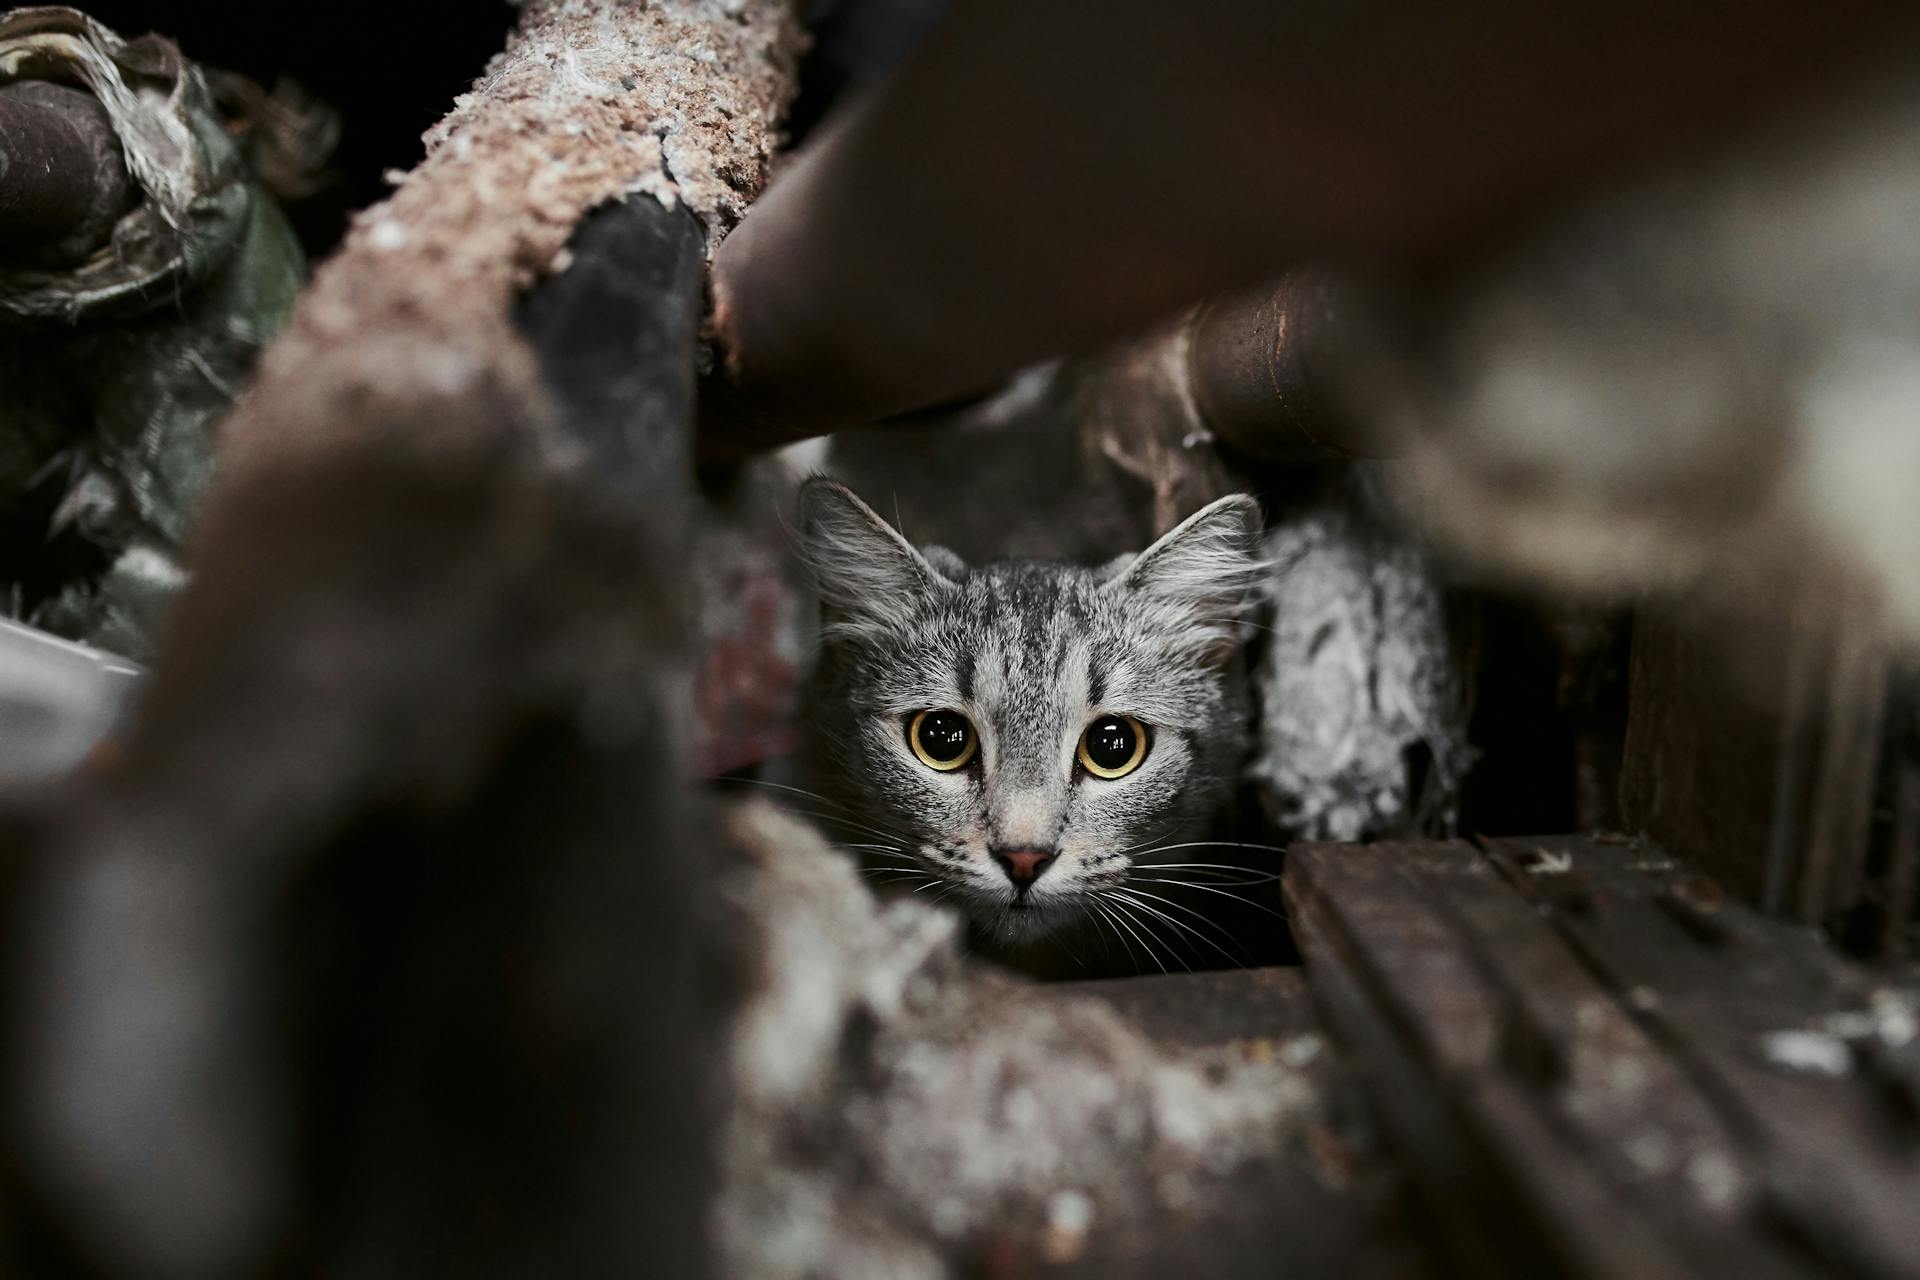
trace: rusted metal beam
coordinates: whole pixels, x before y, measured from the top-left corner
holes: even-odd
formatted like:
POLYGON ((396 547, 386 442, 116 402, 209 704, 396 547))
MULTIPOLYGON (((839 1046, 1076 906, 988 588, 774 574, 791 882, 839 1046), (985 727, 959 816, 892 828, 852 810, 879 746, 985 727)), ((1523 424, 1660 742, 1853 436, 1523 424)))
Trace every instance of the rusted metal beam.
POLYGON ((134 189, 106 110, 92 94, 41 80, 0 85, 0 261, 54 266, 80 261, 106 240, 117 217, 128 208, 134 189))

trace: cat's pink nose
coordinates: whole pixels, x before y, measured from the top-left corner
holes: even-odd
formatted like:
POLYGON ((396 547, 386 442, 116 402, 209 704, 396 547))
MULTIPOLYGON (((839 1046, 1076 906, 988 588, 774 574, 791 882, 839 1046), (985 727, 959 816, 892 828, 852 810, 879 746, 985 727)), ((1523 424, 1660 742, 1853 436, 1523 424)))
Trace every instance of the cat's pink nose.
POLYGON ((1015 885, 1025 887, 1037 879, 1054 860, 1051 853, 1031 850, 1015 850, 1004 852, 997 852, 993 855, 1015 885))

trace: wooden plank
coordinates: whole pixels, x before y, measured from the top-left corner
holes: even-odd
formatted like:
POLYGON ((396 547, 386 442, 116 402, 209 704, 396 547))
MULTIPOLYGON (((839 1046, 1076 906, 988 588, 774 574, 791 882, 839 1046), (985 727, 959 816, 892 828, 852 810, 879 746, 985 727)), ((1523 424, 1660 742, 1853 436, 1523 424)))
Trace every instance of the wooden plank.
POLYGON ((1488 854, 1516 887, 1542 907, 1596 977, 1617 993, 1641 993, 1633 1008, 1644 1026, 1663 1043, 1749 1148, 1763 1180, 1757 1207, 1765 1223, 1849 1275, 1920 1277, 1920 1109, 1910 1068, 1915 1016, 1912 993, 1894 992, 1880 977, 1840 958, 1814 931, 1763 919, 1679 863, 1637 847, 1563 837, 1551 842, 1487 841, 1488 854), (1524 869, 1543 847, 1567 868, 1552 884, 1524 869))
POLYGON ((1825 922, 1830 912, 1847 910, 1860 902, 1864 894, 1872 824, 1871 812, 1888 696, 1889 658, 1887 647, 1875 626, 1864 624, 1841 628, 1831 642, 1831 662, 1822 707, 1825 722, 1821 753, 1815 775, 1795 908, 1798 918, 1811 923, 1825 922))
MULTIPOLYGON (((1780 1245, 1765 1207, 1775 1188, 1745 1130, 1642 1014, 1661 997, 1641 984, 1613 982, 1594 970, 1557 924, 1561 912, 1595 912, 1597 899, 1556 844, 1514 843, 1497 863, 1462 842, 1436 844, 1296 847, 1290 854, 1286 890, 1315 989, 1332 1027, 1352 1044, 1368 1073, 1385 1125, 1400 1141, 1464 1270, 1550 1267, 1561 1273, 1600 1276, 1818 1274, 1812 1260, 1780 1245), (1518 892, 1511 877, 1555 885, 1557 896, 1518 892)), ((1665 914, 1665 925, 1687 938, 1686 926, 1665 914)))
POLYGON ((1629 830, 1643 832, 1663 846, 1693 858, 1734 892, 1779 911, 1791 900, 1812 760, 1817 756, 1817 708, 1826 652, 1785 619, 1769 631, 1779 643, 1749 647, 1738 670, 1729 670, 1729 621, 1695 606, 1644 610, 1636 617, 1630 664, 1630 702, 1620 790, 1622 815, 1629 830))
POLYGON ((1374 991, 1335 917, 1320 898, 1304 894, 1292 901, 1295 936, 1309 958, 1315 994, 1328 1022, 1360 1066, 1382 1125, 1411 1168, 1436 1237, 1462 1274, 1537 1273, 1554 1262, 1546 1241, 1523 1220, 1513 1232, 1499 1232, 1488 1220, 1487 1208, 1504 1192, 1496 1167, 1451 1115, 1430 1071, 1390 1020, 1381 1017, 1374 991))
POLYGON ((1636 619, 1632 656, 1630 705, 1620 790, 1622 816, 1627 827, 1689 858, 1747 900, 1812 923, 1828 923, 1877 896, 1866 875, 1872 848, 1872 809, 1889 688, 1890 657, 1879 627, 1864 608, 1796 582, 1783 584, 1773 602, 1736 609, 1710 591, 1682 603, 1645 611, 1636 619))
POLYGON ((1892 783, 1892 820, 1890 826, 1885 902, 1881 922, 1880 955, 1889 960, 1904 958, 1908 953, 1908 931, 1916 910, 1916 886, 1920 884, 1920 761, 1902 760, 1895 771, 1892 783))
POLYGON ((1678 1069, 1572 955, 1564 942, 1467 844, 1297 847, 1289 856, 1288 899, 1329 1023, 1358 1050, 1389 1130, 1401 1142, 1464 1269, 1550 1266, 1558 1272, 1606 1276, 1695 1275, 1734 1262, 1750 1274, 1801 1274, 1741 1231, 1750 1180, 1740 1178, 1736 1142, 1678 1069))

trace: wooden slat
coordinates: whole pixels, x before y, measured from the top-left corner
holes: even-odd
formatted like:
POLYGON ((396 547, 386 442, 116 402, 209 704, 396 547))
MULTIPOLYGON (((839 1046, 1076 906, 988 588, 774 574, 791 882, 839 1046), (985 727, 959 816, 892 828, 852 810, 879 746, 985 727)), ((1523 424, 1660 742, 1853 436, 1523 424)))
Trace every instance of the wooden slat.
POLYGON ((1553 843, 1557 855, 1569 859, 1568 882, 1551 886, 1521 868, 1532 853, 1527 842, 1487 841, 1488 853, 1520 890, 1541 906, 1599 979, 1616 991, 1643 993, 1635 1013, 1685 1067, 1701 1092, 1744 1138, 1763 1180, 1758 1208, 1766 1224, 1797 1239, 1844 1273, 1894 1277, 1920 1277, 1920 1106, 1903 1064, 1913 1042, 1900 1023, 1901 998, 1873 974, 1838 957, 1815 931, 1768 920, 1730 900, 1677 862, 1630 847, 1567 838, 1553 843), (1569 892, 1583 896, 1584 908, 1567 910, 1569 892), (1894 1043, 1877 1042, 1869 1033, 1876 1026, 1894 1043))
POLYGON ((1916 887, 1920 885, 1920 761, 1904 760, 1898 767, 1893 784, 1893 814, 1890 830, 1885 906, 1881 923, 1881 955, 1889 960, 1907 956, 1909 923, 1916 911, 1916 887))
POLYGON ((1818 757, 1819 693, 1824 676, 1825 648, 1804 636, 1789 615, 1765 632, 1778 642, 1736 650, 1746 665, 1730 668, 1727 639, 1733 625, 1709 609, 1675 605, 1636 613, 1631 655, 1629 712, 1620 785, 1621 814, 1629 830, 1646 832, 1663 845, 1693 858, 1736 893, 1780 911, 1792 902, 1812 762, 1818 757))
MULTIPOLYGON (((1538 1267, 1591 1276, 1706 1275, 1797 1276, 1825 1271, 1809 1252, 1784 1242, 1782 1213, 1775 1151, 1753 1139, 1754 1122, 1674 1044, 1674 1030, 1648 1012, 1671 1007, 1658 974, 1628 981, 1595 964, 1568 924, 1608 919, 1614 906, 1581 864, 1607 845, 1506 841, 1489 856, 1464 843, 1297 847, 1290 853, 1286 889, 1317 995, 1334 1029, 1348 1039, 1367 1069, 1382 1116, 1428 1191, 1460 1263, 1469 1269, 1538 1267)), ((1720 949, 1725 902, 1695 879, 1638 925, 1658 928, 1712 962, 1720 949)), ((1612 847, 1611 864, 1674 866, 1670 861, 1612 847)), ((1815 957, 1794 949, 1777 963, 1796 972, 1816 964, 1815 957)), ((1673 1008, 1692 1007, 1678 990, 1673 1008)))
POLYGON ((1438 1238, 1463 1274, 1496 1274, 1509 1265, 1519 1274, 1551 1264, 1546 1242, 1524 1222, 1512 1233, 1498 1233, 1480 1207, 1493 1200, 1499 1171, 1453 1119, 1431 1072, 1392 1021, 1381 1016, 1376 988, 1368 980, 1336 917, 1315 896, 1303 895, 1292 900, 1292 918, 1296 939, 1311 958, 1313 987, 1331 1029, 1343 1039, 1370 1087, 1376 1110, 1389 1135, 1414 1171, 1438 1238), (1441 1169, 1451 1170, 1451 1176, 1436 1177, 1441 1169))
POLYGON ((1632 654, 1630 707, 1620 786, 1621 812, 1627 827, 1693 859, 1735 893, 1769 910, 1824 924, 1876 898, 1867 873, 1872 853, 1872 810, 1890 680, 1890 656, 1874 615, 1856 602, 1835 603, 1829 583, 1810 591, 1804 582, 1788 582, 1767 606, 1734 608, 1713 592, 1637 614, 1632 654))

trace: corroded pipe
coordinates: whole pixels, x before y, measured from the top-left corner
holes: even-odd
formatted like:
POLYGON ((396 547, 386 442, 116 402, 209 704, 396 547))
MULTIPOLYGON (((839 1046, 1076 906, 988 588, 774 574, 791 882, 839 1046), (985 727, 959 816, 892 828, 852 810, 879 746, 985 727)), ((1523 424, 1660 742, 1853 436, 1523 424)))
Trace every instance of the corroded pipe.
POLYGON ((1268 462, 1323 461, 1336 458, 1382 456, 1394 450, 1379 426, 1342 411, 1328 394, 1329 363, 1338 360, 1347 297, 1333 278, 1312 269, 1289 274, 1277 286, 1253 293, 1211 299, 1198 308, 1189 324, 1188 381, 1202 424, 1224 443, 1247 457, 1268 462))
POLYGON ((41 80, 0 85, 0 261, 46 266, 68 265, 81 260, 106 241, 117 218, 128 207, 133 191, 121 149, 104 107, 93 95, 78 89, 41 80))

